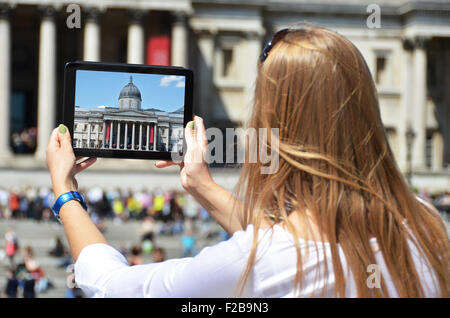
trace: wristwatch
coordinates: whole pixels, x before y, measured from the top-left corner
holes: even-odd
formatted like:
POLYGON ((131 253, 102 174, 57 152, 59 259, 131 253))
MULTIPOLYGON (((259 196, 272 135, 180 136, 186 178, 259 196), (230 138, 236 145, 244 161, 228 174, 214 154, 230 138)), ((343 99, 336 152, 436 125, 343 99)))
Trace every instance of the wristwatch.
POLYGON ((62 194, 59 196, 52 207, 53 213, 58 222, 62 223, 60 219, 59 214, 61 207, 67 202, 71 200, 74 200, 79 202, 86 211, 88 210, 88 207, 85 200, 82 195, 78 192, 74 191, 70 191, 62 194))

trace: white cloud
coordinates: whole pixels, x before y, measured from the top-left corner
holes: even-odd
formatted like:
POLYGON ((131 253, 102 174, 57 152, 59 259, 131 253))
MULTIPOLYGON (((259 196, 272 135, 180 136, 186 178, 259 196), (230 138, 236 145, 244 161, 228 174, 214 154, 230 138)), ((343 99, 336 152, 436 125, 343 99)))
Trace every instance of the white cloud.
POLYGON ((184 87, 184 76, 169 75, 163 77, 160 82, 160 86, 165 87, 167 87, 171 85, 171 83, 174 83, 176 87, 184 87), (182 85, 183 85, 183 86, 179 86, 182 85))

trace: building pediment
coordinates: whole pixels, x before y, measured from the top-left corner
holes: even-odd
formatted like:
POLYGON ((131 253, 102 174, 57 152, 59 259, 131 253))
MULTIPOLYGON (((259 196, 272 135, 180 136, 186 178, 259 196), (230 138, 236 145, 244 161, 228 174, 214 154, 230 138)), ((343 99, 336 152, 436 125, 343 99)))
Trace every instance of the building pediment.
POLYGON ((148 118, 149 116, 149 114, 148 113, 140 112, 141 111, 127 110, 123 111, 117 110, 119 111, 109 111, 105 113, 105 116, 116 116, 114 115, 121 116, 126 116, 139 117, 143 117, 148 118))

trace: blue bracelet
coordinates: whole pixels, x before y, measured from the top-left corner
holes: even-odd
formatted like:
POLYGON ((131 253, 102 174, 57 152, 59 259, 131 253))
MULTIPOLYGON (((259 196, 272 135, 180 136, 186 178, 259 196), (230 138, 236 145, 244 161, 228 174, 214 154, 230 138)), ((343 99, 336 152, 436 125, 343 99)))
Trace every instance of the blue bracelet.
POLYGON ((55 218, 61 223, 62 223, 60 219, 59 214, 61 207, 67 202, 73 200, 78 201, 87 212, 88 208, 86 202, 81 194, 75 191, 71 191, 62 194, 58 197, 54 204, 52 208, 55 218))

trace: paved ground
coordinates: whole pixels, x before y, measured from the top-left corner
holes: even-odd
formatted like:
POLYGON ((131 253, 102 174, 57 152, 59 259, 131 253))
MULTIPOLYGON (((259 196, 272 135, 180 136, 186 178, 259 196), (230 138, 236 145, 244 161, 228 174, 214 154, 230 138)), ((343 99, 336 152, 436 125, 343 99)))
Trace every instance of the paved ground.
MULTIPOLYGON (((64 234, 62 226, 55 223, 28 221, 6 220, 0 220, 0 232, 1 238, 0 245, 0 249, 4 249, 4 233, 8 228, 12 228, 18 236, 20 245, 23 247, 29 245, 33 247, 37 259, 55 287, 44 293, 39 294, 38 297, 42 298, 65 297, 66 281, 68 275, 64 268, 57 267, 55 258, 47 256, 47 252, 54 246, 54 240, 56 236, 61 236, 66 247, 68 247, 64 234)), ((119 225, 108 221, 105 236, 110 244, 117 248, 123 245, 130 247, 133 244, 139 242, 139 222, 131 221, 119 225)), ((180 235, 172 236, 161 236, 156 236, 155 243, 166 250, 166 258, 174 258, 182 256, 180 235)), ((7 259, 0 259, 0 294, 4 291, 6 280, 7 259)), ((199 233, 196 246, 199 252, 204 246, 213 244, 221 240, 218 235, 211 239, 202 239, 199 233)), ((212 231, 218 233, 220 228, 217 224, 211 223, 212 231)), ((152 255, 145 255, 144 259, 146 263, 152 262, 152 255)), ((17 261, 21 260, 21 256, 17 256, 17 261)))

